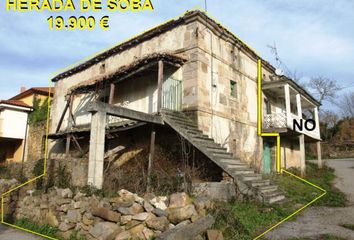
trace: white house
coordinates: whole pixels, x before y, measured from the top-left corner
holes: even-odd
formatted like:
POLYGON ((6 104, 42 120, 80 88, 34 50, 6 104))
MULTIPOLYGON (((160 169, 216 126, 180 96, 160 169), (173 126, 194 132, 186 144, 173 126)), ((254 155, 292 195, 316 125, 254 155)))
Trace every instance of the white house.
POLYGON ((32 111, 32 107, 26 104, 21 101, 13 100, 2 100, 0 103, 0 164, 4 164, 9 161, 13 161, 17 162, 25 160, 24 151, 26 144, 26 139, 28 128, 28 114, 32 111))

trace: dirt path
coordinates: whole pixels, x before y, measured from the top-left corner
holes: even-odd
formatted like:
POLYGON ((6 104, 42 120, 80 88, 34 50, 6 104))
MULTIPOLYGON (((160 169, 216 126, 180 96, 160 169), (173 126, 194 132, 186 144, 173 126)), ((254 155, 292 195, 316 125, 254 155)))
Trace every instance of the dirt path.
POLYGON ((38 240, 45 239, 38 236, 38 237, 33 234, 28 233, 23 231, 8 227, 2 224, 0 224, 0 239, 3 240, 38 240))
POLYGON ((306 237, 316 239, 321 235, 329 234, 350 240, 354 240, 354 231, 341 227, 342 224, 354 224, 354 159, 352 160, 327 160, 326 163, 331 167, 335 169, 338 178, 335 181, 335 186, 348 195, 349 202, 349 206, 344 208, 314 207, 309 208, 303 211, 296 219, 296 221, 285 222, 273 231, 266 235, 267 239, 277 240, 278 239, 287 239, 297 237, 306 237))

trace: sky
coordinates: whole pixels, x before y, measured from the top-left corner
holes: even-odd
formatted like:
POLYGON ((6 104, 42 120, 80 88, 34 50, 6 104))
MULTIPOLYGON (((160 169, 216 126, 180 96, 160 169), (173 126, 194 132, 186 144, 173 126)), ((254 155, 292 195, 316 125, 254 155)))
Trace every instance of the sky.
MULTIPOLYGON (((177 16, 192 8, 204 7, 204 0, 151 0, 154 6, 154 11, 136 12, 105 12, 93 13, 67 12, 63 13, 43 12, 20 13, 16 12, 5 12, 5 0, 0 1, 0 99, 6 99, 17 94, 21 86, 29 87, 48 86, 50 79, 64 68, 98 52, 113 46, 145 30, 177 16), (105 15, 109 15, 110 30, 105 31, 97 27, 93 31, 83 30, 66 30, 58 31, 48 29, 47 17, 59 15, 65 17, 82 15, 86 16, 93 15, 97 19, 105 15)), ((335 80, 343 89, 339 95, 354 90, 354 1, 348 0, 228 0, 219 1, 207 0, 207 9, 209 14, 246 42, 264 58, 276 66, 275 58, 268 46, 275 44, 282 62, 292 71, 296 71, 297 75, 301 77, 301 81, 306 83, 311 77, 322 76, 335 80)), ((333 105, 326 103, 323 108, 335 109, 333 105)))

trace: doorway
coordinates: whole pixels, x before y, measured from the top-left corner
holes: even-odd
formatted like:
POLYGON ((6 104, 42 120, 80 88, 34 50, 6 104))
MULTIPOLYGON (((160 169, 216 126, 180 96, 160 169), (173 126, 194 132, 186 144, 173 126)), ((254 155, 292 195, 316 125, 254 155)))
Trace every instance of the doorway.
POLYGON ((271 143, 264 141, 263 144, 263 173, 268 174, 272 173, 271 172, 271 143))

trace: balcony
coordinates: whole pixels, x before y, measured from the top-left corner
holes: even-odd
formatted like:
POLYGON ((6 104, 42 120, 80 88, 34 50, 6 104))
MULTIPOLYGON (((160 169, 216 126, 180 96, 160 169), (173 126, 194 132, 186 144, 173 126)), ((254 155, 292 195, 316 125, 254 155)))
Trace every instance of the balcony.
POLYGON ((264 132, 274 132, 296 134, 303 134, 315 140, 320 140, 320 133, 318 111, 319 103, 309 94, 302 88, 294 82, 289 80, 277 80, 279 81, 266 82, 262 84, 262 86, 265 102, 263 112, 263 120, 262 127, 264 132), (301 129, 294 124, 295 121, 300 125, 302 124, 303 128, 301 129))

